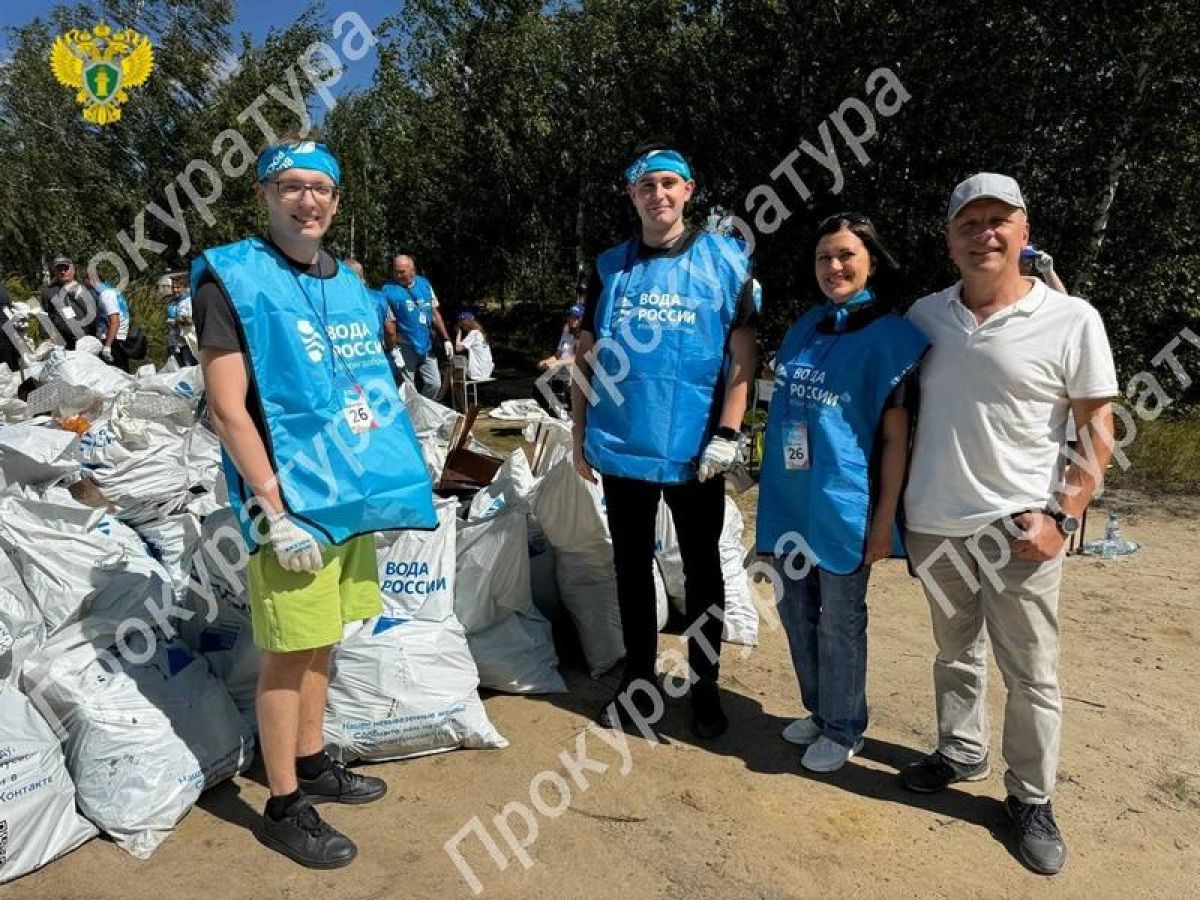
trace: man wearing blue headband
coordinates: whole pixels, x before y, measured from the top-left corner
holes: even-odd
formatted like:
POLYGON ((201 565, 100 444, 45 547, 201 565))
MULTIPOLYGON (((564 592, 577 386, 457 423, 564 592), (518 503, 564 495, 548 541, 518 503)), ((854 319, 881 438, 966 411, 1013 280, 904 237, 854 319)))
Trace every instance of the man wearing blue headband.
POLYGON ((228 495, 251 553, 246 569, 255 643, 263 650, 256 702, 261 748, 271 795, 256 836, 269 847, 310 868, 333 868, 349 864, 358 852, 353 842, 323 821, 312 806, 317 802, 363 803, 382 798, 387 786, 381 779, 352 773, 325 754, 323 728, 331 649, 348 623, 381 613, 373 531, 435 526, 432 490, 419 447, 383 352, 378 307, 359 278, 320 247, 338 209, 339 163, 322 143, 287 137, 259 154, 256 193, 269 218, 268 234, 204 251, 192 266, 193 310, 212 424, 221 442, 228 495))
POLYGON ((617 694, 598 719, 609 728, 629 721, 635 712, 645 718, 653 707, 657 638, 653 574, 656 518, 663 498, 673 516, 684 565, 693 734, 702 739, 716 738, 728 728, 717 686, 725 599, 719 545, 725 513, 724 474, 739 457, 739 435, 755 365, 755 336, 758 313, 749 256, 741 241, 687 228, 682 214, 695 189, 689 164, 677 150, 658 145, 641 148, 624 172, 628 196, 639 218, 640 234, 600 255, 591 274, 575 357, 578 375, 572 387, 575 467, 589 483, 602 474, 626 653, 625 669, 617 694))

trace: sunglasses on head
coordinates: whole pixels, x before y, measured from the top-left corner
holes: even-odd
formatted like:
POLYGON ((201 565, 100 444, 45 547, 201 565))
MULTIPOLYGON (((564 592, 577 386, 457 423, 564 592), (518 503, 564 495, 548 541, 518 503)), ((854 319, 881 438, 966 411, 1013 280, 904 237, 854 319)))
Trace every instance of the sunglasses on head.
POLYGON ((817 228, 818 232, 834 222, 843 221, 853 224, 872 225, 870 218, 863 214, 856 212, 841 212, 827 217, 820 222, 817 228))

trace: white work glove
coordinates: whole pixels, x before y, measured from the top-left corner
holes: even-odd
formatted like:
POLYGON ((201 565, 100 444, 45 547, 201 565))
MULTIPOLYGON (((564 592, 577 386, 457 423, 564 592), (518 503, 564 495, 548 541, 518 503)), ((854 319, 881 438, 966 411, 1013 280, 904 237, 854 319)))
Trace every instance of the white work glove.
POLYGON ((443 349, 447 360, 453 359, 454 351, 454 346, 452 342, 446 339, 443 344, 443 349))
POLYGON ((281 567, 291 572, 316 572, 321 569, 323 563, 320 547, 316 540, 308 533, 295 524, 286 514, 282 513, 268 517, 270 541, 281 567))
POLYGON ((108 363, 112 363, 113 359, 112 349, 105 345, 100 351, 99 355, 102 360, 108 363))
POLYGON ((698 469, 698 477, 702 483, 710 478, 727 471, 738 461, 739 447, 739 442, 714 435, 705 449, 701 457, 698 469))
POLYGON ((1044 251, 1039 251, 1034 260, 1034 267, 1038 272, 1044 276, 1048 275, 1053 269, 1053 259, 1051 255, 1044 251))
POLYGON ((404 358, 400 348, 396 346, 391 352, 392 359, 397 368, 402 371, 406 369, 404 358))

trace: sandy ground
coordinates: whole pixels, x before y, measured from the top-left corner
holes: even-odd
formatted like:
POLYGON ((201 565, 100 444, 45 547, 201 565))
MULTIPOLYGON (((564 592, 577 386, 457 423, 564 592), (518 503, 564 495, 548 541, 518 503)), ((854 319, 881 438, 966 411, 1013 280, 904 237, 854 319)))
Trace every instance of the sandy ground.
MULTIPOLYGON (((702 746, 688 734, 686 701, 675 702, 661 723, 661 744, 629 736, 632 766, 622 775, 619 753, 585 729, 611 687, 568 668, 569 696, 487 698, 488 713, 513 744, 503 751, 452 753, 371 768, 391 783, 387 798, 366 808, 322 807, 329 819, 359 842, 360 856, 350 868, 321 874, 305 870, 262 848, 249 833, 267 795, 258 770, 207 793, 150 861, 136 861, 102 838, 1 891, 0 898, 117 900, 219 898, 448 898, 473 896, 442 847, 474 815, 489 823, 509 801, 529 802, 530 780, 544 770, 563 770, 558 755, 574 750, 581 734, 590 756, 608 770, 586 773, 587 790, 573 786, 569 808, 554 818, 540 817, 527 868, 515 860, 501 871, 473 838, 463 848, 488 898, 708 898, 895 897, 1184 898, 1200 894, 1200 648, 1200 500, 1117 494, 1107 499, 1123 511, 1126 535, 1146 545, 1135 557, 1113 561, 1070 558, 1062 601, 1065 726, 1056 809, 1070 848, 1067 869, 1053 880, 1031 874, 1016 860, 1004 814, 1000 763, 986 781, 927 797, 906 793, 898 786, 896 771, 932 747, 934 735, 929 615, 919 588, 897 561, 878 566, 871 585, 869 694, 872 718, 863 754, 833 776, 806 775, 778 731, 798 712, 797 690, 782 632, 764 626, 761 644, 745 657, 726 644, 722 680, 731 729, 721 740, 702 746)), ((994 725, 1002 722, 1003 686, 993 668, 989 699, 994 725)), ((680 644, 678 636, 662 635, 662 647, 680 644)), ((999 730, 992 740, 993 759, 999 761, 999 730)))

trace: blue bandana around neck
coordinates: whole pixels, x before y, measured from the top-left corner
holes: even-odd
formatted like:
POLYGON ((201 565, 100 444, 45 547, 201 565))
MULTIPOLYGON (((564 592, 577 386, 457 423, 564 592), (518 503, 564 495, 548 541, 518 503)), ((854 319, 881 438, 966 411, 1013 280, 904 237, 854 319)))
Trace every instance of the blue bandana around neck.
POLYGON ((865 288, 843 303, 839 304, 828 300, 825 305, 827 311, 826 320, 831 321, 835 332, 840 332, 844 331, 851 315, 857 310, 874 302, 875 296, 869 288, 865 288))
POLYGON ((692 180, 692 175, 690 166, 681 154, 674 150, 651 150, 641 156, 626 168, 624 175, 627 184, 632 185, 647 172, 665 171, 674 173, 686 180, 692 180))
POLYGON ((324 144, 311 141, 301 141, 268 146, 260 154, 257 161, 257 177, 259 182, 293 168, 322 172, 330 177, 335 185, 340 184, 340 164, 324 144))

